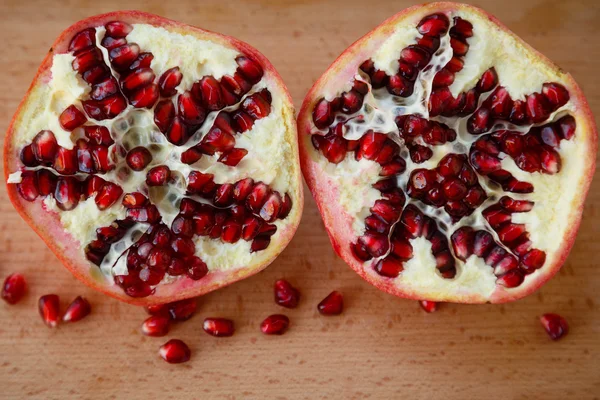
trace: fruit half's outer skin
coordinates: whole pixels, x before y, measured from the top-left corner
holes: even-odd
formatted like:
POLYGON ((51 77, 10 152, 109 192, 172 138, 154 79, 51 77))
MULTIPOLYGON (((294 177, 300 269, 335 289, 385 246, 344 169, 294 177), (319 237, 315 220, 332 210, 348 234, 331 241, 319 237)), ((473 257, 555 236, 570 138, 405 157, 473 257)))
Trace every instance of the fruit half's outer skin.
MULTIPOLYGON (((15 184, 7 184, 7 192, 12 203, 21 216, 43 240, 51 250, 71 272, 76 277, 90 287, 130 304, 143 305, 160 304, 197 296, 207 293, 255 274, 268 266, 283 250, 291 240, 299 224, 303 208, 303 191, 301 182, 300 169, 296 167, 297 175, 294 179, 297 184, 289 189, 295 191, 293 208, 287 218, 288 222, 284 229, 279 229, 276 235, 272 237, 271 245, 265 250, 270 253, 262 263, 252 266, 237 266, 231 271, 212 271, 200 281, 181 279, 174 283, 157 286, 154 295, 142 298, 135 298, 127 296, 122 289, 105 278, 100 272, 99 268, 88 262, 80 248, 79 241, 63 230, 58 214, 44 211, 42 201, 28 202, 21 198, 15 184)), ((50 81, 53 54, 67 53, 69 44, 75 34, 86 28, 103 26, 108 22, 117 20, 131 24, 148 24, 166 29, 173 32, 215 42, 228 48, 232 48, 258 61, 265 71, 263 78, 272 83, 278 90, 274 95, 282 96, 283 107, 286 114, 287 131, 293 133, 291 145, 294 162, 298 164, 298 147, 296 141, 296 125, 292 100, 280 76, 266 57, 253 47, 237 39, 140 11, 118 11, 85 18, 64 30, 53 44, 40 66, 24 98, 21 102, 7 130, 4 146, 4 177, 6 182, 10 173, 20 169, 19 149, 15 145, 15 137, 23 113, 34 101, 36 91, 50 81)))
POLYGON ((572 77, 540 53, 524 42, 493 16, 478 8, 464 4, 448 2, 441 2, 414 6, 398 13, 355 42, 339 56, 313 86, 305 98, 298 116, 298 130, 302 171, 306 182, 317 203, 332 245, 337 254, 365 280, 384 291, 397 296, 411 299, 465 303, 505 303, 522 298, 533 292, 556 274, 565 261, 572 247, 580 224, 584 203, 595 169, 597 145, 597 130, 593 117, 583 93, 572 77), (477 15, 489 20, 507 35, 515 39, 516 43, 531 53, 537 62, 536 67, 547 69, 561 76, 570 93, 570 98, 578 112, 577 118, 577 130, 587 132, 586 141, 587 152, 585 164, 587 169, 583 171, 579 197, 574 200, 569 217, 570 227, 564 234, 561 245, 554 263, 545 266, 533 276, 528 276, 525 284, 515 288, 507 289, 498 285, 490 297, 485 298, 477 294, 461 293, 444 293, 416 291, 407 285, 395 284, 390 280, 383 279, 373 271, 355 258, 350 249, 350 244, 357 239, 352 227, 352 217, 341 208, 337 206, 339 189, 334 182, 324 178, 314 158, 318 155, 313 148, 310 137, 315 128, 312 119, 312 110, 325 93, 334 93, 345 82, 352 80, 361 63, 369 58, 394 31, 396 26, 406 20, 418 20, 433 13, 459 11, 477 15))

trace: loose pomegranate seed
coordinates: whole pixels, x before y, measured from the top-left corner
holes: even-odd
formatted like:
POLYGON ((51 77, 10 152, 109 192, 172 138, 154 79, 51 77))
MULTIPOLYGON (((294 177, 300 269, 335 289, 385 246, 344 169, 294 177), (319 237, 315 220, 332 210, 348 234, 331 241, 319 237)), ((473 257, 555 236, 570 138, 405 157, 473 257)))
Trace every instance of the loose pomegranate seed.
POLYGON ((289 326, 289 319, 287 316, 279 314, 273 314, 266 318, 261 324, 261 329, 262 333, 269 335, 280 335, 284 334, 287 330, 289 326))
POLYGON ((298 290, 291 285, 288 281, 282 279, 275 282, 274 287, 275 302, 280 305, 287 308, 296 308, 299 302, 300 294, 298 290))
POLYGON ((27 288, 26 282, 24 276, 19 273, 13 273, 6 278, 4 282, 1 294, 2 298, 9 304, 15 304, 19 302, 24 296, 26 292, 27 288))
POLYGON ((53 328, 57 326, 59 318, 59 296, 52 294, 41 296, 38 303, 39 312, 44 322, 48 327, 53 328))
POLYGON ((342 313, 343 309, 343 297, 341 293, 337 291, 333 291, 318 304, 317 308, 319 312, 323 315, 338 315, 342 313))
POLYGON ((145 307, 145 310, 151 315, 170 316, 169 309, 169 304, 160 304, 156 305, 153 305, 145 307))
POLYGON ((91 307, 89 303, 84 297, 78 296, 69 306, 65 312, 63 316, 63 322, 75 322, 80 320, 86 317, 91 311, 91 307))
POLYGON ((552 340, 559 340, 567 334, 569 330, 568 324, 564 318, 557 314, 549 313, 543 314, 540 318, 540 322, 552 340))
POLYGON ((194 298, 183 300, 168 304, 168 310, 172 320, 179 321, 183 321, 187 320, 191 318, 195 312, 197 308, 197 300, 194 298))
POLYGON ((159 348, 159 354, 166 362, 174 364, 181 363, 189 361, 191 354, 189 347, 182 341, 178 339, 171 339, 159 348))
POLYGON ((153 315, 145 320, 142 325, 142 333, 148 336, 159 337, 167 335, 169 331, 170 323, 170 319, 167 317, 159 315, 153 315))
POLYGON ((420 306, 428 313, 431 313, 436 311, 437 309, 437 305, 438 303, 432 301, 422 300, 420 301, 419 302, 420 306))
POLYGON ((234 326, 233 321, 223 318, 206 318, 203 323, 203 328, 205 332, 213 336, 220 337, 228 337, 234 335, 234 326))

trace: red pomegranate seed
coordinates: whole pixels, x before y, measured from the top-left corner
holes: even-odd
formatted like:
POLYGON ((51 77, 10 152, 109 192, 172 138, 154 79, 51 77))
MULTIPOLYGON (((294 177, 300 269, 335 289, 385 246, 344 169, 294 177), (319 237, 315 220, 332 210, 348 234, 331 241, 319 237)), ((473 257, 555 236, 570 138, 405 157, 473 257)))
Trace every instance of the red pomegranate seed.
POLYGON ((118 71, 123 71, 129 68, 130 66, 139 55, 140 53, 140 49, 138 45, 134 43, 130 43, 120 47, 113 49, 109 51, 109 58, 113 67, 118 71))
POLYGON ((205 119, 206 115, 206 111, 201 105, 196 102, 189 91, 186 91, 178 96, 178 105, 179 115, 186 124, 193 125, 199 125, 203 123, 205 119))
POLYGON ((114 38, 109 36, 105 36, 101 41, 101 45, 104 47, 108 50, 125 45, 126 43, 127 45, 127 40, 124 38, 114 38))
POLYGON ((213 182, 214 175, 210 174, 204 174, 198 171, 191 171, 188 177, 188 184, 187 188, 188 192, 193 193, 210 193, 215 187, 214 180, 213 182))
MULTIPOLYGON (((478 82, 476 87, 478 91, 484 93, 489 91, 493 89, 497 85, 498 81, 498 77, 496 72, 494 68, 490 68, 484 72, 478 82)), ((461 41, 457 41, 453 42, 457 45, 462 47, 464 45, 468 50, 468 46, 461 41)))
POLYGON ((167 132, 173 121, 175 117, 175 107, 171 100, 161 100, 156 106, 154 112, 154 121, 160 131, 164 133, 167 132))
POLYGON ((130 209, 141 208, 147 204, 148 200, 144 195, 138 192, 132 192, 134 193, 129 193, 124 196, 122 203, 125 208, 132 208, 130 209))
POLYGON ((195 312, 197 308, 197 300, 194 298, 182 300, 168 304, 168 308, 169 314, 172 320, 179 321, 185 321, 191 318, 195 312))
POLYGON ((161 337, 167 335, 169 331, 170 325, 170 318, 160 315, 152 315, 143 322, 142 327, 142 333, 147 336, 157 337, 161 337))
POLYGON ((314 125, 319 129, 325 129, 333 123, 334 119, 334 115, 331 109, 330 103, 323 99, 315 106, 312 114, 314 125))
POLYGON ((216 127, 212 127, 209 131, 206 136, 202 139, 201 146, 203 151, 208 154, 213 154, 217 151, 221 152, 225 152, 229 151, 233 149, 235 145, 235 138, 231 134, 216 127))
POLYGON ((444 34, 448 31, 449 25, 449 20, 445 15, 441 14, 432 14, 422 19, 417 26, 418 31, 423 35, 430 36, 439 36, 444 34))
POLYGON ((169 304, 159 304, 155 305, 151 305, 144 308, 149 313, 147 314, 158 316, 170 316, 168 309, 169 304))
POLYGON ((454 232, 451 236, 451 240, 454 251, 456 257, 464 261, 472 255, 473 251, 474 233, 472 228, 466 226, 460 228, 454 232))
POLYGON ((542 92, 547 101, 551 106, 554 111, 568 102, 570 97, 568 92, 565 87, 557 83, 544 83, 542 87, 542 92))
POLYGON ((532 270, 541 268, 545 262, 546 258, 546 254, 542 251, 537 249, 533 249, 526 253, 523 257, 521 261, 527 268, 532 270))
POLYGON ((229 243, 233 243, 237 242, 240 238, 242 233, 242 228, 241 224, 231 219, 224 222, 222 229, 221 238, 224 242, 229 243))
POLYGON ((564 318, 557 314, 552 313, 543 314, 540 318, 540 322, 552 340, 558 340, 568 334, 569 328, 567 323, 564 318))
POLYGON ((84 124, 88 120, 83 113, 73 105, 71 105, 64 110, 59 117, 59 122, 61 126, 64 129, 68 131, 72 131, 76 128, 84 124))
POLYGON ((17 186, 18 192, 25 200, 29 201, 33 201, 39 196, 38 181, 35 171, 24 171, 21 176, 21 182, 17 186))
POLYGON ((97 194, 95 198, 95 202, 99 210, 103 210, 111 206, 117 202, 120 198, 123 193, 123 189, 119 186, 111 182, 106 182, 100 189, 97 194))
POLYGON ((240 56, 236 58, 237 65, 238 63, 240 73, 246 78, 253 84, 258 83, 263 75, 263 71, 260 65, 246 56, 240 56))
POLYGON ((106 35, 109 36, 118 38, 127 36, 133 29, 133 27, 125 22, 117 21, 110 21, 105 26, 106 31, 106 35))
POLYGON ((208 268, 206 264, 197 256, 193 256, 186 260, 187 266, 188 266, 187 273, 188 277, 194 280, 200 280, 208 274, 208 268))
POLYGON ((57 326, 59 317, 59 296, 52 294, 41 296, 38 303, 39 312, 44 322, 48 327, 53 328, 57 326))
POLYGON ((418 302, 424 311, 425 310, 428 313, 432 313, 436 311, 437 309, 437 305, 438 303, 433 301, 422 300, 418 302))
POLYGON ((81 31, 76 34, 70 42, 68 50, 71 52, 75 53, 88 48, 96 45, 95 37, 96 31, 94 28, 89 28, 81 31))
POLYGON ((131 105, 136 108, 152 108, 158 99, 159 97, 158 86, 155 84, 150 84, 134 92, 129 98, 131 105))
POLYGON ((19 273, 13 273, 6 278, 3 285, 1 296, 7 303, 11 304, 15 304, 19 302, 23 297, 27 291, 27 287, 25 279, 23 275, 19 273))
POLYGON ((523 274, 519 269, 514 269, 509 271, 505 274, 497 279, 496 283, 508 288, 512 288, 518 286, 523 282, 524 278, 523 274))
POLYGON ((194 255, 195 251, 195 246, 193 241, 188 237, 176 237, 171 243, 171 247, 176 254, 181 257, 190 257, 194 255))
POLYGON ((119 91, 117 82, 115 78, 109 76, 103 80, 93 85, 90 97, 94 100, 100 101, 110 97, 118 93, 119 91))
POLYGON ((260 251, 265 249, 269 246, 270 242, 270 237, 262 236, 258 235, 252 242, 250 252, 252 253, 260 251))
POLYGON ((248 152, 246 149, 240 148, 234 148, 229 151, 223 154, 219 157, 218 161, 226 165, 231 166, 237 166, 242 159, 242 158, 246 156, 248 152))
MULTIPOLYGON (((282 204, 282 200, 278 192, 272 192, 266 199, 260 210, 259 214, 261 218, 267 222, 272 222, 276 220, 279 214, 282 204)), ((252 199, 252 198, 253 191, 248 199, 252 199)))
POLYGON ((92 48, 87 50, 79 52, 75 57, 72 63, 72 66, 75 71, 82 73, 103 62, 102 54, 100 50, 96 48, 92 48))
POLYGON ((43 130, 38 133, 32 140, 31 148, 35 157, 39 162, 51 164, 54 161, 56 153, 58 149, 58 145, 56 139, 52 131, 47 130, 43 130))
POLYGON ((127 153, 126 161, 130 168, 135 171, 140 171, 144 169, 152 160, 152 155, 149 150, 144 147, 140 146, 134 148, 127 153))
POLYGON ((109 131, 106 127, 100 126, 84 126, 85 135, 92 141, 99 145, 109 146, 115 143, 111 136, 109 131))
POLYGON ((289 319, 287 316, 279 314, 273 314, 268 317, 262 322, 260 326, 262 333, 269 335, 280 335, 284 334, 287 330, 289 326, 289 319))
POLYGON ((148 171, 146 178, 146 183, 150 186, 161 186, 167 183, 171 176, 171 172, 168 166, 161 165, 153 168, 148 171))
POLYGON ((56 157, 53 164, 54 169, 59 173, 65 175, 72 175, 76 173, 78 168, 77 149, 68 149, 61 147, 59 147, 56 153, 56 157))
POLYGON ((160 78, 158 83, 160 90, 161 96, 165 97, 169 97, 174 95, 177 93, 176 88, 182 81, 183 76, 178 67, 173 67, 162 74, 160 78))
POLYGON ((374 265, 374 269, 379 275, 390 278, 396 278, 403 270, 403 264, 401 260, 392 255, 391 255, 383 259, 381 259, 374 265))
POLYGON ((389 240, 387 235, 378 234, 378 233, 367 232, 357 240, 358 242, 367 249, 368 253, 373 257, 380 257, 387 253, 389 249, 389 240))
POLYGON ((173 364, 188 362, 191 356, 191 352, 188 346, 182 341, 178 339, 171 339, 159 348, 159 355, 167 362, 173 364))
POLYGON ((81 194, 79 181, 74 178, 70 177, 62 177, 58 179, 56 188, 54 196, 56 200, 58 207, 66 211, 74 209, 78 205, 80 198, 81 194))
POLYGON ((65 322, 76 322, 84 318, 91 313, 91 307, 89 302, 82 296, 78 296, 69 306, 65 312, 62 319, 65 322))
POLYGON ((324 298, 317 306, 318 311, 323 315, 328 315, 326 316, 334 315, 338 315, 342 313, 343 309, 343 297, 341 293, 337 291, 332 291, 329 295, 324 298))
POLYGON ((300 298, 300 294, 298 290, 291 285, 288 281, 282 279, 275 282, 274 287, 275 302, 280 305, 287 308, 296 308, 298 304, 300 298))
POLYGON ((234 333, 234 325, 233 321, 228 319, 222 318, 206 318, 203 323, 203 328, 205 332, 213 336, 218 337, 231 337, 234 333))
POLYGON ((199 101, 201 100, 205 108, 209 110, 214 111, 222 109, 224 105, 223 103, 221 89, 219 82, 213 76, 206 76, 192 86, 192 92, 195 98, 199 101))
POLYGON ((131 92, 141 88, 153 82, 155 78, 154 72, 149 68, 139 68, 134 71, 121 81, 121 86, 125 92, 131 92))
MULTIPOLYGON (((270 193, 270 189, 267 185, 262 182, 257 182, 254 186, 251 191, 248 195, 246 199, 246 203, 249 208, 254 212, 260 212, 263 206, 267 200, 270 193)), ((266 212, 265 210, 265 216, 268 216, 266 212)), ((235 187, 234 190, 235 193, 235 187)))

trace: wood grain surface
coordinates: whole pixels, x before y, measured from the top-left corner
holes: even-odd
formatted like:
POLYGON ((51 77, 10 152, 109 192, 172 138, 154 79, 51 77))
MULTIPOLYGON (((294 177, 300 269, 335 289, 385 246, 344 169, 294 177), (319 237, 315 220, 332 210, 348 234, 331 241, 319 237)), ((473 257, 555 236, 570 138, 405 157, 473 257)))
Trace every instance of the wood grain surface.
MULTIPOLYGON (((196 317, 174 328, 169 336, 186 340, 194 353, 191 362, 177 366, 165 364, 156 353, 165 338, 146 338, 138 332, 146 312, 95 293, 73 278, 14 211, 3 188, 0 192, 0 279, 17 270, 25 274, 31 287, 27 298, 17 306, 0 305, 0 398, 66 399, 75 398, 182 399, 186 398, 251 399, 381 398, 432 399, 596 399, 600 397, 600 276, 598 258, 600 186, 596 178, 587 201, 580 233, 565 266, 552 281, 528 298, 511 304, 475 306, 444 304, 436 314, 426 315, 415 302, 392 297, 365 283, 334 255, 312 198, 307 191, 304 216, 296 236, 282 255, 265 271, 249 279, 203 297, 196 317), (59 293, 64 308, 76 295, 86 295, 93 305, 93 314, 79 323, 50 330, 43 325, 36 308, 38 296, 48 293, 59 293), (264 337, 257 328, 263 317, 282 310, 273 303, 272 283, 281 276, 287 278, 303 292, 299 308, 285 312, 292 320, 289 332, 281 337, 264 337), (572 331, 563 341, 551 343, 536 319, 543 312, 557 312, 567 317, 572 331), (200 327, 207 315, 234 318, 238 330, 232 338, 220 339, 207 336, 200 327), (316 304, 334 288, 343 292, 347 306, 343 316, 326 318, 317 313, 316 304)), ((139 9, 240 38, 258 48, 273 62, 288 86, 297 108, 314 81, 347 46, 387 18, 413 3, 406 1, 332 1, 304 0, 292 2, 243 1, 88 0, 51 2, 47 1, 3 0, 0 4, 0 88, 0 132, 4 132, 48 47, 64 28, 84 17, 121 8, 139 9)), ((584 91, 595 114, 600 114, 600 43, 597 39, 600 10, 600 1, 527 0, 474 1, 497 17, 516 33, 574 75, 584 91)))

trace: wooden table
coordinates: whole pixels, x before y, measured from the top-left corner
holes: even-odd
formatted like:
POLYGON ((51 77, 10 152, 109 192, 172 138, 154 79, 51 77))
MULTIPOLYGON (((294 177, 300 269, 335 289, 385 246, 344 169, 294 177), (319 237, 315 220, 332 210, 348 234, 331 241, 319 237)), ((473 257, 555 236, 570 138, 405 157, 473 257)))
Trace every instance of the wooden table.
MULTIPOLYGON (((193 361, 179 366, 167 365, 156 354, 164 339, 143 337, 138 330, 146 312, 95 293, 71 276, 11 207, 4 190, 0 191, 0 279, 16 270, 26 274, 31 293, 21 304, 11 307, 0 303, 0 397, 49 399, 84 398, 291 398, 521 399, 588 399, 600 397, 600 269, 598 253, 600 186, 596 178, 589 195, 579 236, 565 266, 551 282, 529 298, 511 304, 474 306, 444 304, 436 314, 426 315, 416 303, 386 295, 366 283, 333 254, 312 197, 307 193, 304 218, 292 243, 272 266, 255 277, 203 297, 196 317, 174 328, 169 336, 184 339, 193 350, 193 361), (76 295, 87 295, 93 306, 93 315, 80 323, 51 330, 42 325, 36 306, 39 295, 57 292, 65 307, 76 295), (273 303, 272 283, 283 276, 302 290, 300 308, 286 312, 292 320, 291 330, 282 337, 264 337, 257 327, 267 314, 283 311, 273 303), (568 337, 556 343, 550 341, 536 319, 543 312, 557 312, 567 317, 572 329, 568 337), (215 339, 202 332, 201 321, 208 315, 234 318, 238 332, 230 339, 215 339), (347 307, 342 317, 324 318, 317 313, 315 305, 334 288, 343 291, 347 307)), ((269 57, 287 83, 297 108, 313 82, 347 46, 389 16, 411 4, 407 1, 330 1, 305 0, 286 4, 259 0, 247 1, 127 1, 127 6, 238 37, 256 46, 269 57)), ((572 74, 585 91, 594 112, 600 114, 600 43, 598 39, 599 1, 521 0, 476 2, 572 74)), ((0 5, 1 58, 0 132, 4 132, 48 47, 63 29, 81 18, 123 7, 124 1, 62 1, 52 6, 43 1, 3 0, 0 5)))

